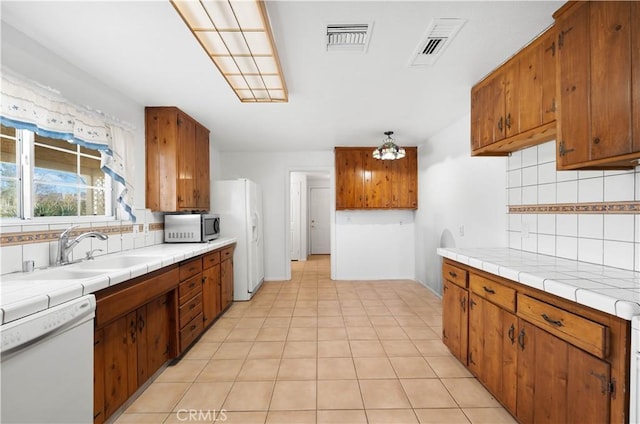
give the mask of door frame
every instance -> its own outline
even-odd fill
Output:
[[[330,256],[331,278],[335,280],[335,272],[336,268],[335,259],[336,248],[335,239],[335,172],[333,166],[321,166],[319,167],[294,167],[287,170],[285,181],[285,230],[284,234],[285,242],[285,250],[284,254],[285,264],[285,274],[286,280],[291,280],[291,228],[290,224],[291,200],[290,196],[291,184],[291,174],[295,172],[313,174],[323,174],[329,176],[330,204],[330,216],[329,220],[330,230]]]

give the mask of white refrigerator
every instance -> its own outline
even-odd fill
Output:
[[[237,242],[234,254],[234,301],[248,301],[258,289],[264,279],[262,200],[260,187],[254,182],[246,179],[214,181],[211,188],[212,202],[212,213],[220,214],[220,231],[222,237],[235,237]]]

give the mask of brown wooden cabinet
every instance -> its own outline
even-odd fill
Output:
[[[555,29],[551,27],[519,52],[473,87],[471,94],[471,147],[472,155],[503,155],[532,145],[551,140],[555,137],[555,118],[556,102]]]
[[[104,422],[129,399],[132,394],[147,381],[167,362],[186,351],[208,326],[214,322],[233,300],[233,252],[235,244],[231,245],[107,288],[96,292],[96,313],[94,339],[94,423],[99,424]],[[223,306],[221,296],[226,298]]]
[[[96,376],[94,383],[96,387],[95,394],[94,416],[95,422],[102,422],[111,415],[143,384],[165,363],[171,358],[170,294],[164,294],[142,306],[112,321],[96,330],[96,340],[100,340],[94,350],[94,365]]]
[[[467,272],[461,269],[447,264],[443,266],[443,296],[442,300],[443,310],[443,328],[442,332],[443,342],[450,350],[462,363],[467,364],[468,348],[468,303],[467,278]]]
[[[443,341],[455,356],[460,358],[460,346],[466,343],[469,355],[461,361],[508,411],[522,423],[624,423],[629,406],[628,392],[625,388],[629,378],[629,322],[602,312],[597,311],[471,267],[446,259],[443,264]],[[468,275],[468,315],[460,314],[460,305],[454,293],[463,291],[459,284]],[[468,325],[467,339],[458,341],[452,334],[460,334],[464,325]]]
[[[335,147],[336,189],[336,209],[340,210],[355,209],[417,209],[417,147],[405,147],[406,154],[405,158],[397,160],[379,160],[372,157],[374,147],[359,148],[345,147]]]
[[[224,311],[232,304],[234,295],[234,281],[233,254],[235,245],[222,249],[221,254],[220,270],[221,290],[221,309]]]
[[[168,212],[183,211],[206,211],[210,209],[209,180],[209,131],[188,115],[175,107],[145,107],[146,160],[146,206],[152,210]]]
[[[569,2],[554,14],[558,31],[558,85],[560,113],[558,123],[557,156],[558,169],[615,168],[635,166],[640,155],[640,91],[640,53],[640,8],[635,2],[615,1],[594,1],[590,2]]]
[[[217,316],[221,313],[222,309],[221,304],[221,281],[220,252],[216,251],[208,254],[203,257],[202,288],[202,297],[203,325],[205,329],[212,324]]]
[[[591,355],[552,335],[530,323],[520,319],[518,335],[519,350],[518,355],[518,371],[517,418],[522,424],[535,423],[603,423],[610,422],[611,385],[610,364]]]

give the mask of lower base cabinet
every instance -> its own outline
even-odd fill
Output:
[[[522,424],[595,423],[628,423],[629,396],[627,388],[629,380],[629,322],[624,320],[553,296],[483,272],[447,259],[443,266],[444,287],[443,300],[443,341],[455,356],[459,357],[460,345],[468,345],[468,356],[462,362],[492,394]],[[468,273],[468,314],[462,315],[458,296],[466,295],[467,291],[451,283],[447,269],[456,268],[456,274]],[[453,334],[466,335],[466,340],[452,342]]]
[[[126,401],[166,363],[183,354],[233,301],[233,253],[235,245],[226,247],[108,288],[96,293],[96,313],[94,337],[94,424],[101,424],[111,417]]]

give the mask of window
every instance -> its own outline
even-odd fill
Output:
[[[45,137],[26,130],[19,130],[2,126],[1,131],[0,176],[0,217],[24,218],[54,216],[111,216],[111,178],[102,171],[100,152],[63,140]]]

